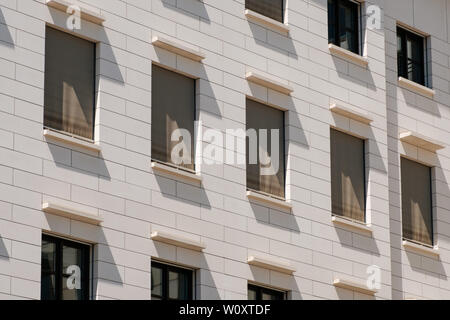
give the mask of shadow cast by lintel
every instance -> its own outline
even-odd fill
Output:
[[[12,48],[15,46],[14,41],[14,40],[9,29],[5,20],[5,18],[1,9],[0,7],[0,45],[4,45],[4,46]]]
[[[212,300],[221,300],[225,298],[223,292],[221,293],[218,289],[209,265],[204,252],[200,251],[195,251],[179,247],[175,247],[167,244],[156,241],[153,241],[156,253],[156,257],[152,257],[152,261],[156,261],[170,263],[176,263],[181,266],[184,266],[191,269],[194,268],[194,285],[195,291],[193,294],[193,299]]]

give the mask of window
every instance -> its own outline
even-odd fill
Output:
[[[267,288],[249,284],[248,287],[248,299],[251,300],[285,300],[286,293],[281,291],[270,289]]]
[[[359,4],[349,0],[328,0],[328,25],[329,43],[331,43],[355,53],[359,55],[359,17],[358,19]]]
[[[45,59],[45,74],[44,115],[44,127],[93,140],[94,130],[95,96],[95,62],[96,52],[95,43],[79,38],[52,28],[46,27]]]
[[[331,177],[332,199],[332,211],[333,215],[340,216],[359,221],[365,221],[365,160],[364,162],[365,152],[364,147],[365,141],[347,134],[341,132],[337,130],[331,129]]]
[[[196,85],[195,80],[174,72],[165,69],[153,64],[152,72],[152,160],[177,165],[192,170],[194,169],[194,134]],[[177,159],[172,159],[172,151],[174,147],[182,143],[186,152],[177,152]],[[172,134],[175,132],[186,133],[188,137],[184,136],[178,140],[179,136],[174,135],[175,141],[172,141]]]
[[[281,198],[285,198],[285,171],[284,136],[284,112],[249,99],[246,100],[246,124],[248,136],[246,146],[247,172],[247,189],[254,190],[276,196]],[[251,130],[256,135],[248,134]],[[260,158],[263,154],[264,159]]]
[[[44,235],[42,239],[41,268],[41,300],[89,300],[89,276],[90,254],[90,246],[79,243]]]
[[[245,7],[250,10],[254,11],[270,18],[278,21],[283,23],[284,7],[283,0],[245,0]]]
[[[414,33],[398,27],[397,30],[397,47],[398,69],[398,76],[415,82],[422,85],[425,85],[425,74],[424,69],[425,65],[424,52],[424,38]]]
[[[191,270],[155,262],[152,262],[151,267],[151,284],[152,300],[192,300],[193,294],[193,271]]]
[[[433,244],[432,212],[431,185],[431,168],[407,159],[401,157],[401,180],[402,202],[402,218],[403,238],[416,242],[432,246]]]

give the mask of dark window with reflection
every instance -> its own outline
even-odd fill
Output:
[[[152,300],[192,300],[193,294],[193,271],[188,269],[181,268],[156,262],[152,262],[151,269],[151,282]]]
[[[263,287],[249,284],[248,287],[248,300],[285,300],[286,294],[286,293],[281,291],[270,289]]]
[[[164,163],[181,166],[187,169],[194,170],[194,131],[196,95],[196,80],[158,66],[153,64],[152,69],[152,108],[151,113],[152,119],[151,136],[152,140],[151,153],[152,160]],[[172,158],[172,153],[175,147],[181,142],[185,143],[186,149],[191,154],[178,154],[183,161]],[[181,133],[184,131],[186,135],[182,137],[174,136],[174,140],[172,140],[172,134],[177,131]],[[185,141],[185,139],[190,138],[190,141]]]
[[[433,244],[433,226],[432,203],[432,189],[431,168],[422,164],[403,158],[401,158],[401,180],[402,202],[402,220],[403,238],[415,242],[432,246]]]
[[[415,82],[422,85],[425,85],[425,77],[424,42],[424,38],[414,33],[408,31],[402,28],[397,28],[397,47],[398,69],[398,76]]]
[[[353,1],[347,0],[328,0],[328,26],[329,42],[359,55],[359,28],[358,17],[359,5]]]
[[[246,140],[247,178],[247,189],[263,193],[281,198],[285,198],[285,148],[284,143],[285,139],[284,130],[285,126],[284,119],[285,115],[283,111],[277,109],[260,103],[251,99],[247,99],[246,104],[246,128],[255,134],[253,136],[250,132]]]
[[[347,218],[360,221],[365,221],[365,155],[365,141],[331,128],[330,134],[331,172],[332,202],[332,211],[333,215],[341,216]]]
[[[44,126],[47,128],[93,140],[94,131],[95,91],[95,74],[96,44],[55,29],[46,27],[45,57],[44,112]]]
[[[41,264],[41,300],[89,300],[89,275],[90,253],[90,246],[79,243],[44,235],[42,241]]]
[[[246,0],[245,5],[247,9],[251,10],[273,19],[283,23],[284,8],[284,4],[283,0]]]

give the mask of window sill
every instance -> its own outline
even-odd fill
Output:
[[[400,141],[434,152],[445,148],[444,142],[440,142],[415,132],[407,131],[408,132],[404,132],[400,133],[399,137]]]
[[[92,141],[86,140],[80,137],[80,138],[73,136],[71,136],[61,133],[48,129],[44,129],[43,135],[47,140],[51,140],[64,143],[68,145],[79,147],[93,151],[98,152],[102,151],[101,150],[101,146],[99,144]]]
[[[248,9],[245,10],[245,15],[247,19],[253,22],[255,22],[264,26],[275,30],[282,33],[289,33],[290,27],[286,24],[270,18],[258,13]]]
[[[267,204],[286,210],[291,210],[293,205],[289,202],[280,198],[275,197],[254,191],[248,190],[247,193],[247,197],[250,201],[254,200],[261,203]]]
[[[201,182],[202,178],[200,174],[196,173],[193,171],[188,171],[188,169],[186,169],[154,161],[152,161],[151,166],[154,171],[157,171],[163,173],[168,174],[177,178],[181,178],[186,179],[192,181]]]
[[[196,251],[200,251],[204,250],[207,246],[203,243],[204,242],[191,240],[180,236],[163,232],[157,231],[153,232],[152,231],[151,238],[152,240],[161,242],[179,247],[181,247],[192,250]]]
[[[152,44],[157,47],[167,50],[174,53],[185,57],[198,62],[201,62],[206,56],[202,53],[200,51],[189,48],[184,45],[172,40],[167,39],[160,36],[156,36],[152,38]]]
[[[296,269],[288,264],[277,261],[270,260],[257,257],[253,256],[249,256],[247,261],[249,265],[255,266],[275,271],[288,274],[293,274],[296,270]]]
[[[399,86],[425,96],[429,98],[433,98],[435,94],[435,90],[429,88],[425,86],[412,81],[402,77],[398,77],[398,82]]]
[[[331,54],[347,61],[353,63],[357,64],[363,67],[367,67],[369,62],[367,58],[354,53],[346,49],[344,49],[340,47],[333,44],[329,44],[329,50]]]
[[[339,216],[333,215],[332,218],[332,222],[335,224],[350,230],[353,231],[357,231],[365,233],[372,234],[372,230],[371,226],[365,223],[354,220],[344,218]]]
[[[69,1],[63,0],[46,0],[46,5],[53,8],[67,13],[68,8],[73,5],[79,6],[80,10],[81,18],[88,21],[102,25],[105,20],[104,16],[100,14],[88,9],[81,6],[79,4],[75,4]]]
[[[100,216],[91,214],[86,212],[59,205],[52,203],[43,203],[42,207],[42,211],[47,213],[52,214],[79,221],[95,225],[99,225],[104,220]]]
[[[356,282],[356,281],[337,278],[337,279],[334,280],[333,285],[336,287],[349,290],[359,292],[368,295],[373,295],[378,292],[377,291],[376,289],[372,289],[368,287],[365,283],[361,282]]]
[[[373,122],[373,118],[366,112],[361,111],[357,111],[347,107],[335,104],[334,104],[330,106],[330,110],[335,113],[354,120],[368,125],[372,122]]]
[[[440,255],[438,246],[434,246],[434,247],[423,244],[416,243],[408,240],[403,240],[402,244],[405,249],[406,250],[411,251],[415,253],[422,254],[427,254],[435,256],[439,256]]]
[[[288,95],[289,95],[294,91],[293,88],[277,80],[268,77],[257,73],[258,72],[251,71],[246,73],[246,80],[260,85],[271,89],[282,93]]]

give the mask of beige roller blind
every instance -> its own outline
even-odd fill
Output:
[[[46,27],[46,34],[45,57],[45,85],[44,108],[44,126],[49,128],[59,130],[93,140],[95,103],[95,43],[79,38],[52,28]]]
[[[191,136],[189,148],[191,151],[189,156],[191,164],[177,164],[190,169],[194,169],[194,132],[195,110],[195,80],[177,73],[170,71],[153,64],[152,71],[152,159],[173,164],[171,154],[174,146],[181,142],[179,141],[171,141],[172,132],[177,129],[184,129],[188,130]]]
[[[270,157],[272,157],[271,129],[278,129],[279,134],[278,145],[278,170],[275,174],[269,175],[261,175],[261,171],[262,167],[270,167],[270,165],[264,165],[260,163],[260,152],[257,152],[257,164],[249,164],[249,140],[247,137],[247,148],[246,152],[247,158],[247,188],[281,197],[285,197],[285,166],[284,143],[284,112],[251,100],[247,99],[246,104],[246,123],[247,129],[256,129],[259,145],[260,136],[259,129],[267,129],[267,150],[265,150]]]
[[[426,244],[433,245],[432,214],[431,185],[431,168],[402,157],[401,162],[402,216],[403,237],[407,239]]]
[[[365,176],[364,153],[364,141],[352,136],[333,129],[331,129],[331,176],[332,198],[332,212],[334,215],[343,216],[354,220],[365,221]]]
[[[246,8],[256,12],[283,23],[283,17],[284,7],[283,0],[246,0],[245,4]]]

